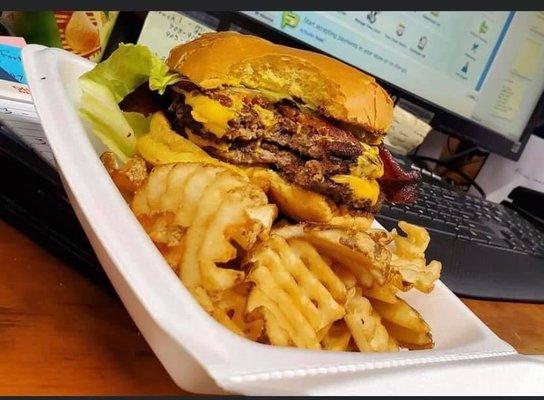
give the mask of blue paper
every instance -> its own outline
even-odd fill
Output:
[[[6,73],[13,79],[9,79],[20,83],[25,84],[27,83],[21,59],[21,49],[18,47],[0,44],[0,68],[4,74]]]

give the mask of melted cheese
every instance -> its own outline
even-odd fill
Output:
[[[358,177],[351,175],[336,175],[331,178],[335,182],[348,185],[352,191],[356,199],[363,200],[369,200],[373,206],[377,203],[380,191],[379,183],[374,179],[366,179]]]
[[[235,109],[224,106],[218,101],[197,93],[198,92],[193,92],[189,93],[185,93],[185,102],[192,107],[192,117],[197,121],[203,124],[207,131],[208,131],[220,138],[226,133],[229,127],[227,123],[236,116],[236,111]]]
[[[262,107],[258,105],[254,105],[256,106],[253,106],[253,110],[260,116],[260,120],[264,125],[266,128],[273,126],[275,123],[275,117],[273,112]]]
[[[381,177],[384,173],[383,164],[379,156],[379,148],[377,147],[368,145],[364,143],[360,143],[363,145],[364,149],[363,153],[358,157],[357,161],[357,165],[353,167],[350,171],[352,175],[359,177],[371,179],[376,179]]]

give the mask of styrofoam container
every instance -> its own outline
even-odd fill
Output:
[[[516,351],[490,331],[443,283],[438,282],[432,294],[407,293],[405,297],[423,316],[432,328],[436,346],[433,350],[405,351],[394,353],[363,353],[318,351],[270,346],[252,342],[233,334],[208,315],[191,296],[165,261],[136,219],[101,164],[99,156],[105,149],[77,114],[80,92],[77,80],[80,75],[93,67],[93,63],[62,50],[30,45],[23,49],[23,62],[37,111],[56,160],[63,183],[78,217],[104,269],[131,316],[149,344],[174,381],[185,390],[203,393],[232,392],[250,394],[298,395],[303,394],[489,394],[544,394],[544,362],[517,355]]]

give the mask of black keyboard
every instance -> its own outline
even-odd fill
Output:
[[[514,211],[500,204],[493,203],[484,199],[466,194],[439,180],[425,171],[421,171],[425,173],[419,187],[418,201],[410,204],[384,204],[376,219],[388,229],[395,227],[400,219],[427,228],[431,236],[431,243],[427,252],[429,258],[437,259],[443,262],[442,280],[455,292],[460,295],[479,298],[544,302],[544,233],[537,227]]]

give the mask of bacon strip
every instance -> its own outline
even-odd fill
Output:
[[[404,171],[385,147],[381,146],[379,154],[384,166],[384,175],[380,178],[378,180],[381,190],[384,194],[387,201],[394,203],[407,203],[414,202],[417,198],[417,183],[421,178],[421,174],[416,171],[412,171],[408,172]]]

